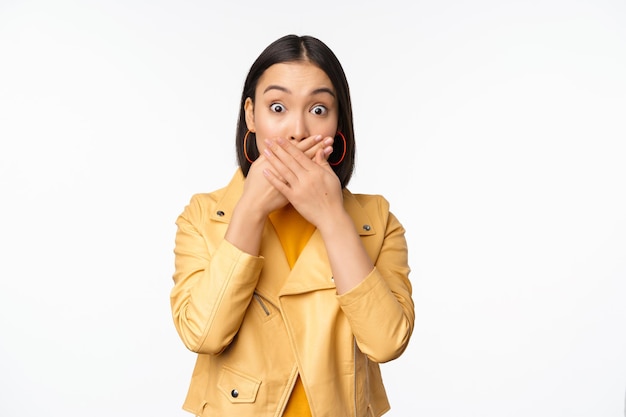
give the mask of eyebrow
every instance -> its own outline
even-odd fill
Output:
[[[278,85],[270,85],[263,91],[263,95],[264,94],[271,90],[277,90],[290,94],[292,94],[291,90],[285,87]],[[330,94],[335,99],[335,95],[333,91],[329,88],[325,87],[321,87],[321,88],[316,89],[311,92],[311,95],[315,95],[323,93],[327,93]]]

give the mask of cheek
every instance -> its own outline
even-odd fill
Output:
[[[318,126],[319,130],[319,134],[321,134],[325,136],[329,136],[333,137],[336,133],[338,128],[338,119],[335,114],[334,114],[320,122]]]
[[[255,131],[256,143],[258,149],[261,154],[265,148],[264,139],[272,137],[272,132],[271,128],[261,121],[257,120],[256,127]]]
[[[322,134],[325,138],[327,136],[334,137],[337,131],[337,123],[338,122],[334,121],[333,122],[325,123],[324,125],[320,126],[319,127],[319,131],[315,133]]]
[[[266,138],[267,139],[275,138],[281,136],[281,132],[275,124],[269,123],[265,120],[261,118],[257,118],[256,129],[256,144],[260,154],[262,154],[266,146],[264,142]]]

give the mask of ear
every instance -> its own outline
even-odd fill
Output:
[[[247,129],[254,133],[255,132],[254,113],[254,104],[251,98],[250,97],[246,98],[244,105],[245,117],[247,128]]]

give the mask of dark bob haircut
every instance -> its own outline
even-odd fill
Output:
[[[309,62],[318,67],[326,73],[335,88],[338,105],[338,129],[345,136],[346,142],[345,156],[342,162],[332,168],[340,180],[342,188],[347,185],[353,173],[355,161],[355,146],[352,110],[348,83],[342,67],[338,59],[329,47],[319,40],[310,36],[286,35],[273,42],[260,54],[251,67],[246,78],[241,98],[239,116],[237,125],[236,138],[237,161],[245,177],[248,173],[251,164],[246,158],[243,150],[244,138],[247,131],[244,105],[246,100],[249,96],[254,104],[255,98],[255,93],[258,81],[267,68],[275,64],[294,62]],[[259,156],[254,133],[250,132],[248,139],[246,152],[253,161]],[[338,161],[344,151],[343,146],[343,140],[337,136],[333,148],[333,153],[328,157],[329,162]]]

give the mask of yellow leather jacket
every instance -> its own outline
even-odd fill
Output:
[[[292,269],[288,265],[279,240],[269,221],[264,228],[260,256],[252,256],[238,249],[223,238],[235,205],[242,193],[244,178],[239,169],[228,186],[212,193],[194,195],[176,222],[174,287],[171,292],[171,306],[175,326],[186,347],[198,354],[189,389],[183,408],[199,416],[280,417],[299,373],[314,417],[369,417],[383,415],[389,407],[378,364],[398,357],[406,348],[414,326],[414,305],[411,296],[407,247],[403,227],[389,211],[387,202],[382,196],[353,194],[344,189],[343,195],[345,208],[352,218],[375,267],[363,282],[345,294],[337,295],[324,244],[319,232],[315,231]]]

